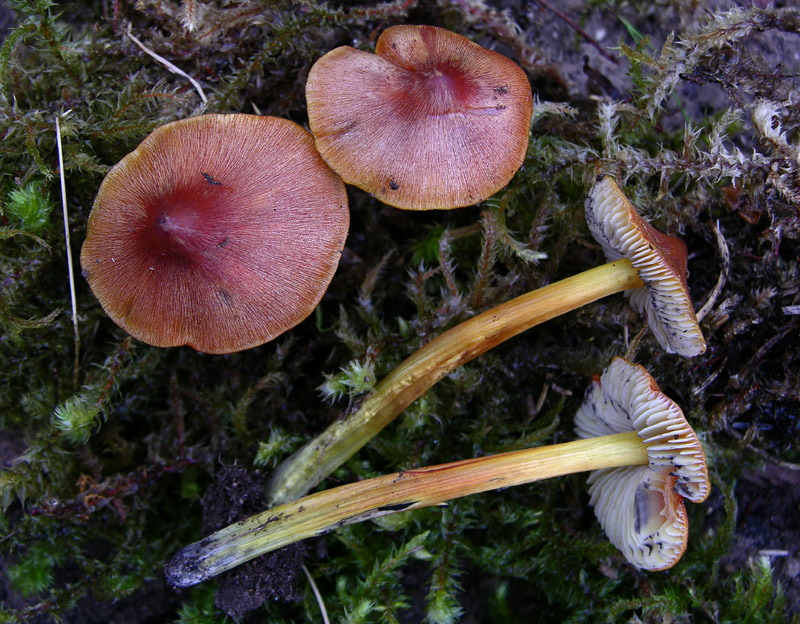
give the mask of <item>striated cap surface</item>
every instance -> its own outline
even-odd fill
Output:
[[[88,221],[87,237],[81,251],[82,272],[107,314],[136,339],[161,347],[187,345],[207,353],[228,353],[260,345],[299,323],[313,311],[334,275],[348,230],[349,216],[344,184],[318,155],[311,135],[296,124],[279,118],[238,115],[205,115],[170,123],[152,132],[137,149],[112,168],[102,183]]]
[[[528,142],[532,105],[531,87],[523,70],[507,57],[479,46],[461,35],[437,27],[404,25],[387,28],[377,40],[375,55],[343,45],[320,58],[310,70],[306,91],[310,127],[323,158],[346,181],[374,195],[384,203],[403,209],[446,209],[476,204],[505,186],[523,163]]]

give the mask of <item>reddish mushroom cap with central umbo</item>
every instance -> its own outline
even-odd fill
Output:
[[[403,209],[448,209],[477,203],[504,187],[523,163],[527,147],[532,110],[531,87],[523,70],[507,57],[484,48],[455,33],[437,27],[404,25],[387,28],[378,39],[374,55],[346,46],[336,48],[319,59],[311,69],[306,88],[309,122],[322,158],[346,181],[372,194],[385,203]]]
[[[299,323],[313,311],[334,275],[350,224],[343,181],[321,160],[310,134],[293,122],[277,118],[238,114],[232,115],[205,115],[171,123],[156,130],[109,172],[101,186],[88,221],[88,233],[81,252],[81,266],[91,288],[110,318],[137,339],[160,347],[187,345],[207,353],[228,353],[260,345]]]

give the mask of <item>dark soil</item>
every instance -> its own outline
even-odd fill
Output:
[[[239,617],[257,608],[267,600],[296,601],[303,598],[294,591],[297,577],[302,575],[302,567],[307,548],[305,543],[301,542],[261,556],[219,576],[215,604],[232,617]],[[262,476],[257,472],[249,472],[242,467],[233,465],[221,468],[216,481],[207,491],[203,498],[203,533],[207,534],[262,511],[266,508]]]
[[[774,465],[766,465],[762,471],[746,471],[736,488],[738,508],[737,529],[729,553],[721,561],[721,569],[730,574],[745,567],[756,557],[767,557],[772,564],[776,580],[782,585],[786,595],[790,613],[800,613],[800,472],[781,468]]]

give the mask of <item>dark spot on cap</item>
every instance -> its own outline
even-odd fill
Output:
[[[605,176],[604,174],[599,174],[596,178],[596,182],[599,182],[603,180]]]
[[[201,172],[201,174],[207,183],[211,185],[219,186],[223,183],[215,180],[210,174],[203,172]]]
[[[396,190],[400,187],[399,186],[394,180],[390,180],[389,182],[389,186],[391,190]]]

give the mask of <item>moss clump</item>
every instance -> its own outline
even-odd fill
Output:
[[[667,356],[645,335],[635,356],[687,413],[706,444],[716,481],[709,503],[690,512],[690,550],[670,572],[648,575],[629,568],[600,534],[580,476],[461,499],[451,505],[346,528],[310,545],[304,560],[331,618],[357,622],[492,620],[518,621],[797,621],[800,589],[794,569],[800,535],[777,520],[796,513],[800,438],[797,330],[800,185],[798,69],[789,56],[775,63],[776,42],[797,48],[800,15],[796,9],[737,9],[708,16],[677,0],[659,3],[659,22],[649,5],[588,2],[578,20],[619,34],[618,70],[588,72],[599,60],[582,47],[574,64],[567,60],[584,40],[569,30],[558,51],[543,51],[547,38],[534,35],[562,23],[545,9],[523,14],[478,1],[328,5],[314,2],[190,1],[61,2],[13,0],[15,23],[0,45],[0,428],[1,561],[7,582],[0,622],[145,620],[207,622],[225,619],[214,598],[215,582],[181,593],[165,588],[160,568],[172,552],[201,536],[202,500],[224,465],[271,469],[354,404],[386,373],[434,335],[491,306],[601,262],[582,219],[583,199],[598,167],[617,174],[627,193],[657,227],[684,237],[691,251],[689,285],[698,304],[712,299],[703,323],[710,350],[698,361]],[[107,319],[84,282],[78,282],[77,303],[81,348],[76,377],[64,241],[53,206],[60,203],[54,119],[61,119],[70,228],[76,254],[102,176],[158,125],[201,112],[262,112],[305,122],[304,79],[313,60],[341,43],[368,49],[383,26],[402,22],[444,25],[510,55],[526,69],[538,94],[526,163],[508,187],[478,207],[443,213],[406,213],[386,208],[357,190],[351,191],[352,229],[339,271],[315,315],[273,343],[242,353],[212,358],[185,348],[162,350],[133,342]],[[445,379],[321,486],[398,470],[572,438],[572,414],[588,382],[642,325],[620,298],[610,298],[535,329],[479,358]],[[319,603],[301,574],[287,601],[268,601],[242,620],[282,622],[319,618]],[[146,54],[127,36],[129,32],[202,84],[206,102],[189,82]],[[637,43],[608,9],[613,8],[650,40]]]
[[[40,234],[50,223],[50,214],[53,209],[48,194],[41,193],[42,182],[29,182],[21,188],[12,190],[4,207],[5,213],[18,223],[19,227],[25,231],[35,234]]]

